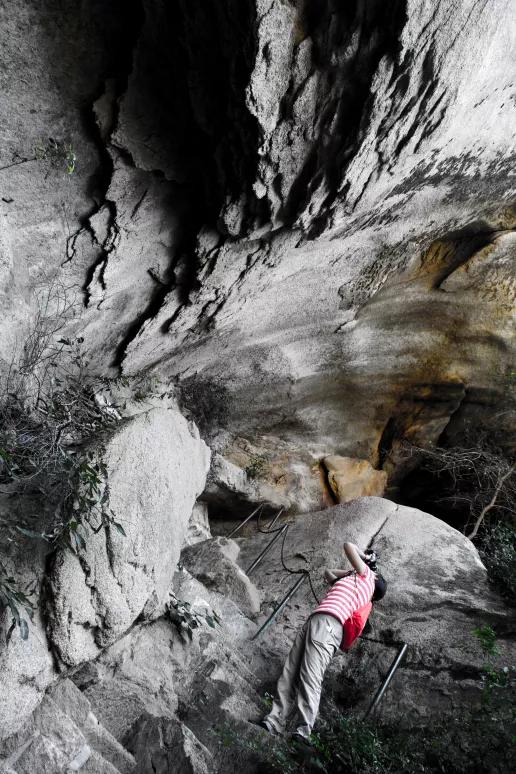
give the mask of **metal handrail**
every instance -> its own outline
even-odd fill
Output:
[[[363,718],[365,719],[374,711],[379,703],[391,681],[405,654],[408,648],[408,643],[403,643],[390,667],[388,672],[373,699]]]
[[[255,510],[238,525],[226,536],[230,538],[238,532],[246,523],[250,521],[253,516],[261,509],[264,507],[261,503]]]
[[[301,576],[287,593],[278,606],[260,628],[253,636],[251,640],[255,640],[268,628],[290,599],[306,579],[308,574],[304,571]]]
[[[267,528],[267,531],[270,531],[274,527],[280,516],[285,510],[285,507],[281,507]]]
[[[285,524],[284,526],[275,533],[272,539],[253,562],[250,566],[246,571],[246,574],[249,575],[252,570],[257,566],[279,538],[281,537],[288,528],[289,524]]]

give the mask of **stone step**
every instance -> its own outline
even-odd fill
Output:
[[[49,695],[61,710],[69,716],[80,729],[91,748],[116,767],[120,774],[130,774],[135,771],[136,764],[133,757],[113,736],[99,721],[93,712],[90,702],[71,680],[67,679],[61,681],[51,688]]]
[[[144,713],[131,729],[127,743],[136,758],[138,766],[138,774],[164,774],[168,772],[177,772],[177,774],[212,774],[215,770],[211,753],[207,748],[183,722],[173,718],[157,717]]]
[[[78,772],[93,774],[131,774],[136,772],[136,763],[133,757],[99,722],[92,712],[90,703],[70,680],[64,679],[56,684],[49,690],[29,721],[19,732],[8,739],[3,747],[6,756],[0,766],[1,774],[71,774]]]
[[[78,771],[82,774],[121,774],[123,773],[108,760],[101,755],[97,750],[92,750],[91,754],[85,763],[78,769],[69,769],[66,774],[72,774],[72,771]]]

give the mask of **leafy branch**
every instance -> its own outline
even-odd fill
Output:
[[[186,633],[189,639],[192,640],[194,630],[206,624],[213,629],[221,625],[221,620],[217,613],[213,610],[205,609],[197,610],[193,609],[190,603],[179,599],[172,593],[170,593],[171,600],[167,607],[167,614],[169,618],[176,626],[181,633]]]
[[[21,639],[25,640],[28,639],[29,631],[27,620],[20,615],[20,610],[24,610],[31,621],[33,619],[34,609],[33,604],[28,596],[17,588],[15,579],[7,574],[4,567],[0,563],[0,604],[5,608],[10,610],[12,617],[12,622],[6,637],[8,643],[15,626],[19,627]]]

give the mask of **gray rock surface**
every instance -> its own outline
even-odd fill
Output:
[[[32,774],[42,772],[46,774],[70,774],[75,771],[88,772],[92,774],[129,774],[136,771],[135,759],[99,723],[91,711],[91,705],[83,695],[68,679],[53,687],[45,697],[33,715],[16,734],[4,741],[1,751],[0,772],[14,770],[19,774]]]
[[[206,748],[182,722],[168,718],[158,718],[144,715],[138,721],[136,727],[131,729],[128,746],[133,753],[138,763],[138,771],[142,774],[153,774],[158,771],[174,771],[180,774],[209,774],[212,770],[212,756]]]
[[[2,690],[0,692],[0,740],[15,732],[41,701],[45,690],[55,678],[54,666],[45,631],[45,621],[37,610],[32,622],[28,620],[29,634],[28,640],[22,640],[18,630],[13,631],[11,638],[7,644],[6,635],[12,624],[11,615],[5,610],[0,615],[0,623],[2,635],[2,643],[0,647],[0,669]],[[25,577],[30,578],[31,573],[27,573]]]
[[[209,520],[207,503],[202,502],[197,502],[194,506],[188,525],[185,543],[187,545],[193,544],[204,541],[212,536]]]
[[[49,579],[50,593],[48,616],[49,637],[60,660],[67,665],[76,665],[96,657],[101,649],[121,636],[138,617],[147,618],[157,614],[168,600],[168,592],[186,534],[195,499],[202,490],[209,465],[209,451],[191,425],[177,412],[167,409],[152,409],[124,423],[106,444],[103,458],[107,468],[106,488],[110,506],[126,535],[111,526],[90,537],[78,555],[65,550],[57,553]]]
[[[134,771],[136,767],[134,758],[116,740],[98,720],[92,711],[90,703],[85,696],[70,679],[65,679],[60,681],[49,690],[48,694],[58,707],[73,720],[83,733],[90,748],[104,759],[112,764],[120,774],[129,774]]]
[[[3,50],[2,108],[6,118],[0,168],[2,226],[0,292],[5,302],[0,351],[8,364],[38,306],[38,293],[56,282],[70,290],[69,333],[83,336],[92,369],[102,373],[154,371],[178,386],[182,399],[218,452],[230,459],[237,437],[257,446],[265,435],[271,450],[291,449],[272,486],[271,500],[305,512],[319,506],[310,485],[304,497],[284,496],[300,470],[305,483],[318,481],[310,467],[329,454],[361,457],[395,475],[397,442],[406,438],[432,444],[448,423],[498,415],[507,398],[513,359],[514,257],[514,190],[510,176],[516,148],[512,116],[514,19],[505,0],[426,3],[419,0],[398,3],[395,12],[361,2],[349,7],[292,3],[281,0],[227,0],[199,5],[148,0],[124,10],[98,1],[79,6],[67,0],[64,27],[62,3],[29,1],[4,4],[1,13],[9,44]],[[76,155],[75,170],[67,175],[67,147]]]
[[[184,549],[181,555],[182,562],[188,571],[204,586],[233,601],[245,615],[254,615],[260,611],[260,599],[258,591],[236,562],[239,552],[239,546],[235,541],[222,537],[215,537]]]

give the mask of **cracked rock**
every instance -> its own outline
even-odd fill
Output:
[[[57,552],[49,580],[49,637],[61,661],[68,665],[78,664],[95,657],[101,649],[121,636],[138,617],[146,618],[156,614],[168,599],[168,593],[196,498],[203,488],[209,464],[209,451],[184,418],[174,410],[151,409],[122,425],[106,444],[103,456],[108,472],[105,484],[110,506],[126,534],[121,534],[114,526],[86,535],[86,547],[77,554],[66,551]]]

